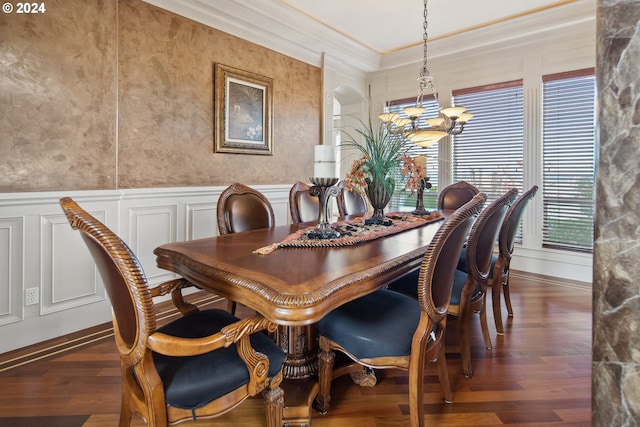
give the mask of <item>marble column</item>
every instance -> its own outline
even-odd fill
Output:
[[[599,142],[596,185],[597,189],[594,254],[593,343],[593,407],[592,426],[640,426],[640,0],[598,0],[597,15],[597,63]]]

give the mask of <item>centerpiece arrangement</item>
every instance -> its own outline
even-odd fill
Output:
[[[361,137],[357,139],[347,133],[347,139],[341,145],[360,152],[362,156],[353,162],[350,172],[346,176],[345,184],[348,190],[358,192],[367,196],[373,208],[373,215],[364,222],[368,224],[391,224],[391,221],[385,218],[384,209],[390,201],[396,186],[396,179],[402,160],[406,153],[406,148],[404,139],[389,132],[388,126],[380,126],[375,130],[370,119],[368,125],[362,123],[362,127],[354,130]]]
[[[401,172],[406,179],[405,188],[410,189],[412,195],[417,192],[416,209],[410,213],[417,215],[429,215],[430,213],[424,206],[423,197],[425,188],[427,190],[431,188],[432,186],[426,173],[426,164],[427,158],[423,155],[415,157],[412,157],[405,155],[402,160],[402,165]]]

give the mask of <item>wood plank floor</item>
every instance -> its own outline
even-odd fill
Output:
[[[512,272],[512,300],[516,317],[506,319],[504,336],[496,335],[490,308],[488,312],[493,344],[492,351],[485,351],[476,317],[472,351],[474,375],[470,380],[463,377],[456,345],[457,328],[456,319],[450,319],[447,334],[447,360],[454,396],[454,404],[443,404],[435,368],[431,367],[427,370],[424,400],[426,425],[442,427],[469,426],[509,426],[514,427],[591,426],[591,290],[589,285]],[[41,358],[38,346],[0,355],[0,427],[117,427],[120,401],[119,361],[113,340],[108,331],[94,331],[94,341],[88,344],[66,337],[51,343],[56,347],[47,348]],[[330,413],[323,416],[312,410],[312,427],[396,427],[408,425],[408,376],[400,370],[378,371],[379,383],[374,387],[358,387],[347,377],[334,380]],[[228,427],[265,425],[263,404],[259,397],[247,401],[233,411],[220,417],[199,423],[185,422],[181,426],[207,425]],[[224,302],[210,297],[207,303],[222,307]],[[132,424],[136,427],[146,425],[137,417]]]

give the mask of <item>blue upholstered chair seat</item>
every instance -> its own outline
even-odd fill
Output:
[[[395,292],[398,292],[411,297],[414,299],[417,299],[417,288],[419,276],[420,269],[418,268],[412,271],[404,276],[395,280],[389,284],[388,284],[387,288]]]
[[[461,255],[458,262],[457,269],[468,273],[466,261],[466,248],[463,248]],[[489,278],[493,277],[492,276],[494,267],[498,260],[498,256],[494,255],[492,257],[491,266],[489,272]]]
[[[212,401],[249,382],[249,374],[246,366],[237,353],[235,345],[193,357],[173,357],[154,353],[153,357],[158,372],[164,384],[166,403],[172,406],[185,409],[193,409],[201,407]],[[240,320],[224,310],[205,310],[178,319],[158,329],[158,331],[174,336],[186,338],[199,338],[218,333],[223,327]],[[251,345],[255,350],[268,356],[270,360],[269,377],[275,376],[281,369],[285,356],[282,350],[264,334],[257,333],[250,336]],[[215,377],[217,381],[210,380]]]
[[[419,269],[417,269],[395,281],[389,284],[388,289],[409,296],[414,299],[417,299],[417,286],[419,274]],[[451,299],[450,302],[451,305],[459,305],[460,301],[461,293],[468,276],[468,272],[458,269],[454,272],[454,280]],[[475,298],[481,291],[479,284],[471,298]],[[497,261],[497,257],[493,258]]]
[[[468,277],[468,273],[460,270],[456,270],[454,275],[454,279],[452,293],[450,301],[450,305],[459,305],[460,303],[462,290]],[[472,299],[476,298],[482,291],[480,285],[477,285],[472,295]]]
[[[412,337],[417,327],[420,316],[420,307],[417,300],[396,292],[383,289],[345,304],[334,310],[318,323],[319,334],[338,344],[355,357],[361,359],[389,356],[405,356],[410,354]]]

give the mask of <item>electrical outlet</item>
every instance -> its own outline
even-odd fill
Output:
[[[39,302],[39,288],[35,287],[33,288],[29,288],[25,289],[25,306],[34,305],[38,304]]]

